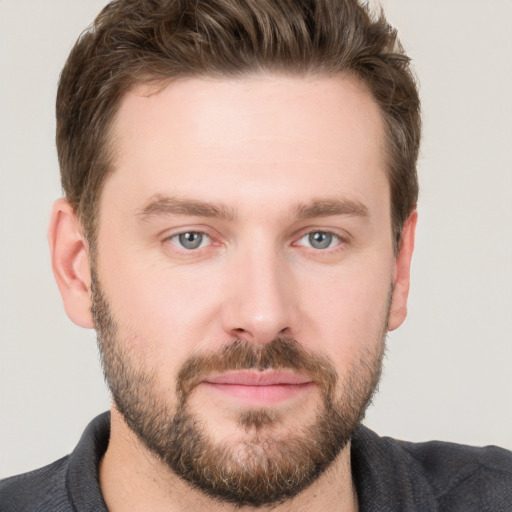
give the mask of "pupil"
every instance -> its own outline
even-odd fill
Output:
[[[318,232],[309,234],[309,240],[312,247],[319,249],[324,249],[329,247],[332,241],[332,235],[328,233],[322,232]]]
[[[197,248],[201,245],[202,239],[202,234],[193,232],[184,233],[179,235],[179,240],[181,245],[185,248],[189,249],[193,249]]]

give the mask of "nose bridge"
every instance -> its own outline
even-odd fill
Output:
[[[293,279],[291,273],[285,264],[284,257],[275,245],[271,243],[264,243],[260,239],[260,243],[253,243],[250,247],[246,246],[234,255],[233,268],[234,272],[230,276],[230,292],[224,305],[224,314],[225,328],[231,335],[261,344],[269,342],[277,336],[291,336],[296,329],[298,318],[293,292]]]

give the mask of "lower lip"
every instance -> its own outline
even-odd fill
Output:
[[[312,382],[297,384],[254,385],[227,384],[203,382],[202,384],[212,390],[238,400],[244,403],[262,406],[274,405],[299,396],[311,390],[315,386]]]

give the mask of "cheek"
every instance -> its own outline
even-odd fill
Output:
[[[322,340],[323,349],[336,361],[340,361],[342,366],[348,366],[355,356],[375,347],[381,340],[386,324],[392,275],[392,265],[381,265],[361,265],[345,268],[323,279],[323,285],[320,290],[318,278],[315,285],[316,293],[304,293],[309,299],[303,310],[308,319],[309,324],[314,331],[310,337],[314,344],[314,339]]]
[[[207,340],[213,338],[211,330],[218,315],[218,311],[221,289],[220,284],[214,282],[214,275],[206,269],[195,272],[192,279],[190,272],[182,271],[178,268],[153,263],[147,258],[136,258],[137,252],[125,252],[136,256],[126,257],[117,250],[105,250],[100,265],[100,281],[107,297],[114,317],[119,325],[121,342],[129,344],[131,352],[149,367],[167,375],[164,380],[170,379],[176,372],[187,357]]]

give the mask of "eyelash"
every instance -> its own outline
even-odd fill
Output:
[[[299,242],[304,239],[307,238],[310,244],[312,243],[312,237],[316,235],[328,236],[328,242],[326,247],[319,248],[317,247],[312,247],[311,245],[303,246],[316,250],[321,251],[325,251],[330,249],[334,249],[345,241],[341,236],[335,233],[325,230],[313,230],[307,232],[299,238]],[[336,241],[335,245],[331,245],[333,241]],[[322,244],[323,240],[318,243]]]
[[[205,232],[199,231],[189,230],[191,231],[184,231],[170,236],[165,239],[165,241],[168,241],[179,248],[188,252],[197,251],[195,250],[201,249],[205,247],[203,244],[205,238],[211,241],[212,237]],[[188,235],[198,235],[202,238],[198,246],[189,248],[183,246],[183,241],[180,240],[181,237],[184,237]],[[172,241],[176,239],[176,242]]]
[[[300,238],[292,245],[297,245],[302,247],[306,247],[313,250],[321,252],[332,250],[345,243],[347,239],[331,231],[318,229],[320,230],[311,230],[301,235]],[[207,247],[215,243],[212,237],[207,232],[196,230],[189,230],[177,233],[170,236],[165,239],[164,242],[169,242],[181,250],[188,252],[194,252]],[[184,242],[181,238],[188,235],[198,236],[201,237],[197,246],[189,247],[184,247]],[[327,245],[324,247],[312,247],[313,240],[312,237],[317,235],[327,236]],[[307,238],[309,245],[299,243]],[[324,240],[316,240],[320,244],[325,243]],[[192,245],[194,245],[194,240],[192,240]],[[334,246],[331,244],[335,242]]]

